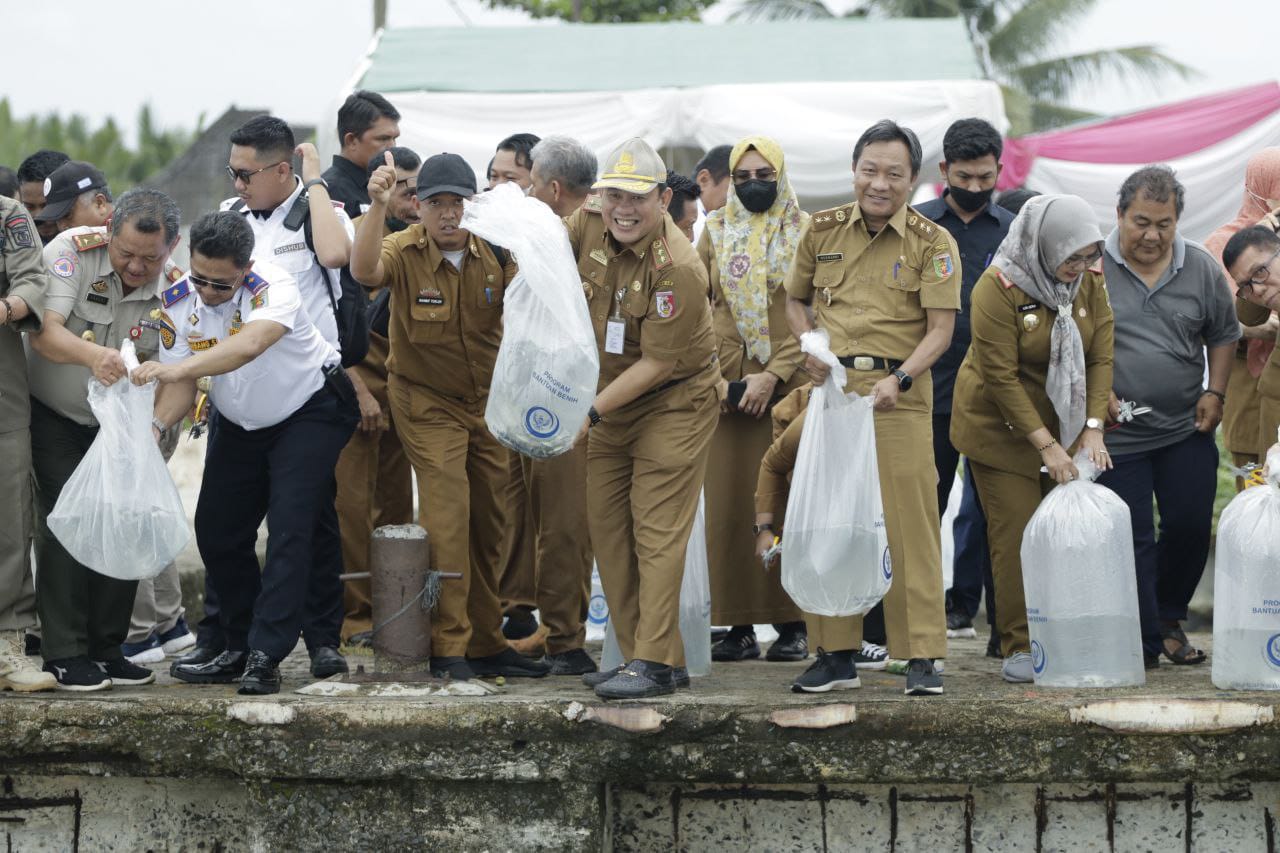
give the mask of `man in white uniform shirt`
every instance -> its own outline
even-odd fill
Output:
[[[358,422],[354,391],[339,363],[339,355],[308,319],[297,286],[283,269],[252,259],[253,233],[241,215],[227,211],[202,216],[190,229],[191,267],[188,277],[167,291],[161,320],[161,360],[133,372],[134,383],[158,380],[155,427],[159,430],[179,421],[194,402],[197,378],[210,376],[218,439],[210,445],[195,519],[197,542],[210,584],[220,602],[220,622],[227,649],[207,663],[176,663],[171,674],[192,684],[240,681],[240,694],[276,693],[281,683],[277,664],[293,650],[315,603],[309,597],[317,576],[328,577],[342,558],[337,548],[325,552],[315,547],[320,516],[332,506],[331,484],[336,460]],[[269,531],[266,561],[260,572],[254,547],[257,531],[265,516]]]

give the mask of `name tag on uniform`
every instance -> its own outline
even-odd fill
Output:
[[[836,252],[834,253],[821,253],[816,256],[816,260],[819,262],[824,262],[839,261],[843,259],[843,252]]]
[[[605,345],[605,352],[611,354],[622,354],[624,350],[625,336],[625,321],[618,319],[609,319],[606,326]]]
[[[1027,304],[1019,305],[1017,310],[1024,313],[1036,310],[1041,307],[1039,303],[1033,302]]]
[[[419,291],[416,300],[417,304],[431,306],[441,306],[445,304],[445,300],[443,295],[440,291],[431,289],[424,289]]]
[[[95,293],[90,293],[86,295],[88,301],[98,304],[107,305],[110,301],[108,296]]]

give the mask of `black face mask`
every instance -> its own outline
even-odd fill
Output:
[[[948,184],[949,193],[959,207],[966,212],[973,213],[979,211],[989,204],[995,188],[975,192]]]
[[[387,217],[385,220],[389,229],[393,233],[397,233],[406,229],[410,223],[400,219],[392,217]]]
[[[777,196],[777,181],[765,181],[753,179],[736,185],[735,190],[738,198],[746,209],[753,213],[763,213],[771,207]]]

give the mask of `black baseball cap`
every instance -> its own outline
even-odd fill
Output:
[[[417,197],[421,200],[443,193],[452,193],[468,199],[477,193],[477,185],[474,171],[460,155],[449,153],[441,153],[430,157],[424,162],[418,175],[416,189]]]
[[[77,199],[82,193],[95,189],[102,189],[109,186],[105,176],[90,163],[82,161],[68,161],[54,170],[44,182],[43,190],[46,200],[46,205],[33,219],[42,222],[56,222],[70,213]]]

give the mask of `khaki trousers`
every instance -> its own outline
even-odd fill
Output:
[[[340,455],[336,469],[337,489],[336,506],[339,522],[345,572],[351,573],[370,571],[370,549],[372,530],[384,525],[410,523],[413,518],[412,470],[405,454],[386,399],[380,401],[388,420],[387,428],[375,433],[367,433],[357,429]],[[345,582],[344,587],[344,619],[340,635],[345,643],[352,635],[372,630],[371,581],[365,579]]]
[[[1262,433],[1261,396],[1256,388],[1258,380],[1249,373],[1245,358],[1237,356],[1233,360],[1226,391],[1226,401],[1223,408],[1222,435],[1224,447],[1238,457],[1254,457],[1245,461],[1258,461],[1258,454],[1263,453],[1275,440],[1274,428],[1269,442]]]
[[[389,381],[389,397],[404,451],[417,477],[420,505],[419,524],[429,531],[432,569],[461,573],[463,578],[442,581],[439,602],[432,619],[432,655],[481,657],[496,654],[509,647],[500,630],[502,617],[497,594],[496,572],[503,525],[501,490],[507,471],[507,451],[490,435],[483,418],[485,401],[461,402],[391,374]]]
[[[36,598],[30,557],[35,520],[30,429],[25,427],[0,434],[0,493],[6,497],[0,504],[0,631],[31,629],[36,625]]]
[[[781,586],[781,573],[776,569],[765,571],[754,548],[755,538],[751,531],[755,518],[754,493],[760,464],[772,438],[772,423],[768,414],[758,419],[742,413],[721,413],[711,442],[705,485],[705,510],[713,625],[781,624],[801,620],[802,614]]]
[[[1043,499],[1056,483],[1046,475],[1032,477],[1000,470],[969,460],[980,501],[987,519],[987,532],[993,573],[996,615],[996,629],[1000,635],[1002,654],[1007,657],[1017,652],[1030,652],[1030,647],[1021,559],[1021,547],[1025,528]]]
[[[135,596],[126,643],[141,643],[153,634],[158,636],[171,630],[185,613],[182,603],[182,593],[177,563],[171,563],[153,578],[139,580]]]
[[[946,632],[944,595],[941,572],[941,543],[932,435],[932,385],[929,373],[917,378],[911,390],[900,395],[898,405],[893,411],[875,413],[877,461],[893,575],[893,581],[883,601],[889,656],[901,659],[925,658],[934,659],[946,657]],[[821,647],[829,651],[860,649],[862,639],[862,616],[830,617],[805,614],[811,649]],[[867,395],[884,373],[850,371],[846,391]]]
[[[683,667],[684,654],[679,627],[679,597],[689,536],[703,483],[710,440],[715,427],[718,403],[712,385],[689,386],[696,378],[627,407],[622,414],[614,414],[590,431],[587,466],[589,528],[610,613],[624,661],[639,659]]]
[[[499,566],[499,595],[503,614],[519,609],[532,612],[537,606],[536,555],[536,528],[521,454],[509,450],[508,472],[501,497],[504,503],[506,522]]]

